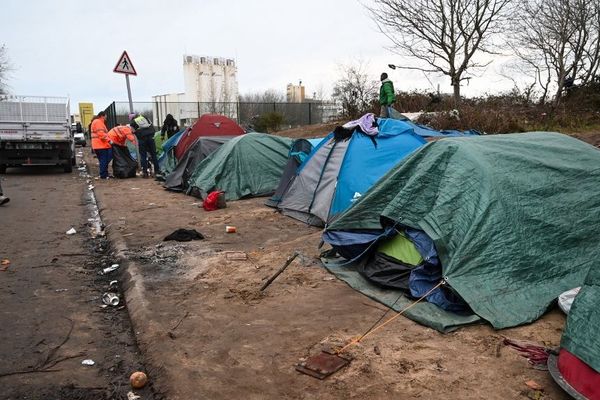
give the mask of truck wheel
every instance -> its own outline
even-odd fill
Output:
[[[6,174],[7,166],[6,164],[0,164],[0,174]]]
[[[72,165],[69,163],[63,165],[63,169],[65,173],[71,173],[72,171]]]

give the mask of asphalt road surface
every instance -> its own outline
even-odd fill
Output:
[[[97,273],[112,262],[106,240],[92,238],[88,224],[90,213],[86,179],[78,174],[77,170],[67,175],[59,168],[31,167],[27,168],[9,168],[6,175],[0,175],[4,192],[11,200],[8,204],[0,207],[0,260],[4,260],[0,266],[0,377],[0,399],[122,399],[131,390],[128,379],[133,371],[143,369],[142,359],[138,351],[125,307],[102,307],[101,294],[106,291],[111,280],[119,280],[119,271],[102,276]],[[149,388],[135,393],[142,394],[144,399],[153,398]],[[65,233],[73,227],[78,232],[72,236]],[[82,360],[94,360],[94,365],[83,365]]]

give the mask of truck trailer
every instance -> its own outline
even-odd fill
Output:
[[[0,97],[0,173],[5,173],[8,167],[27,165],[61,165],[66,173],[72,172],[72,167],[75,163],[75,156],[73,134],[70,128],[70,106],[69,99],[65,97],[53,97],[5,95]]]

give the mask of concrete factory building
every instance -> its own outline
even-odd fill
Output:
[[[209,56],[183,55],[184,93],[165,94],[153,96],[155,123],[161,123],[165,116],[170,113],[183,125],[189,125],[202,114],[209,113],[218,113],[227,115],[236,119],[236,104],[238,100],[238,92],[237,69],[235,59]]]

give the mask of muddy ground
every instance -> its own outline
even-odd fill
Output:
[[[10,204],[0,207],[0,259],[7,259],[11,263],[0,268],[0,399],[46,399],[50,400],[101,399],[126,399],[130,388],[128,378],[130,373],[144,368],[125,307],[101,308],[101,295],[107,288],[110,280],[121,280],[119,271],[101,277],[97,272],[112,262],[108,240],[90,238],[89,222],[89,199],[85,194],[86,180],[76,173],[64,174],[60,168],[32,168],[9,168],[7,174],[0,176],[5,194],[11,198]],[[138,392],[148,399],[153,398],[150,389]],[[81,365],[86,358],[96,362],[93,366]],[[78,232],[73,235],[65,234],[72,226]]]
[[[564,315],[555,308],[531,325],[496,332],[487,325],[469,326],[448,334],[441,334],[402,317],[349,351],[355,357],[350,366],[323,381],[295,372],[294,364],[319,350],[324,343],[340,344],[362,333],[380,317],[385,308],[329,275],[318,263],[320,230],[280,215],[264,205],[264,198],[230,202],[226,209],[206,213],[196,198],[163,190],[160,184],[152,180],[137,178],[96,183],[96,190],[110,239],[128,246],[127,258],[134,268],[129,284],[136,307],[130,311],[155,389],[170,399],[206,398],[211,399],[245,398],[250,399],[385,399],[389,398],[514,399],[522,398],[567,399],[565,395],[545,371],[536,370],[512,350],[501,345],[502,337],[531,341],[549,346],[558,346],[565,321]],[[163,238],[178,228],[194,228],[205,236],[204,240],[184,243],[162,242]],[[260,292],[259,287],[296,251],[302,255],[266,291]],[[524,383],[532,379],[543,387],[543,393],[531,392]],[[225,233],[225,225],[235,225],[238,233]]]

